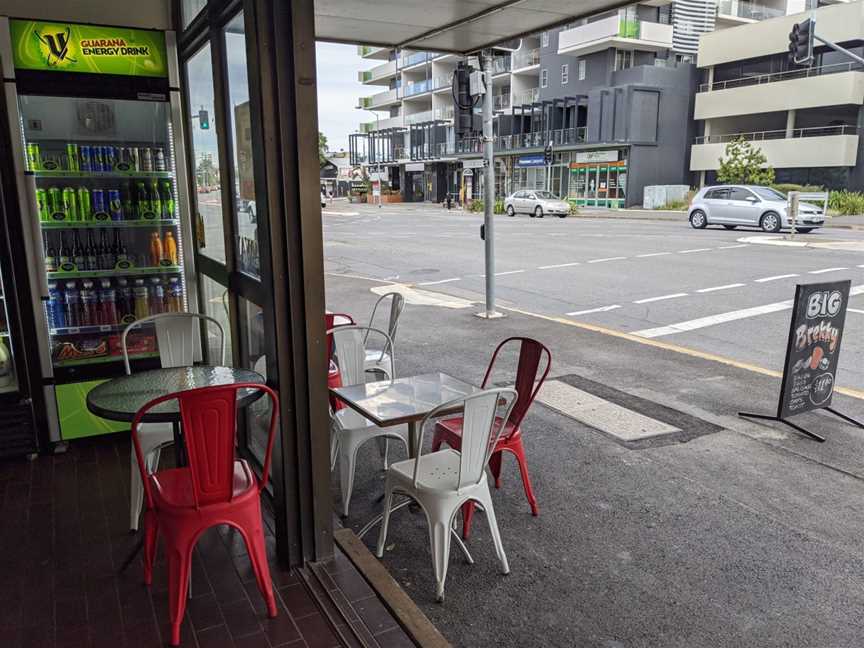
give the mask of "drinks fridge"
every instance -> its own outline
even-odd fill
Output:
[[[40,295],[38,302],[47,389],[56,408],[54,440],[63,440],[128,428],[128,424],[113,424],[88,413],[85,402],[86,394],[99,381],[124,373],[120,334],[129,323],[150,315],[188,310],[190,299],[188,200],[185,194],[185,164],[179,124],[180,111],[176,79],[169,83],[169,56],[163,32],[35,21],[9,20],[14,59],[18,122],[12,129],[20,142],[19,161],[34,263]],[[126,342],[134,371],[159,366],[156,336],[152,325],[131,330]]]

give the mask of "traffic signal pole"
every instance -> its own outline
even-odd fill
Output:
[[[493,137],[492,57],[492,50],[484,50],[481,55],[484,85],[482,112],[482,132],[484,167],[484,224],[486,310],[477,315],[489,319],[503,317],[502,313],[496,311],[495,286],[494,206],[496,198],[495,191]]]

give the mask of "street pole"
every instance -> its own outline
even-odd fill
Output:
[[[482,53],[482,63],[484,86],[482,114],[483,122],[484,183],[485,187],[484,208],[485,277],[486,295],[486,310],[478,316],[489,319],[503,317],[501,313],[497,312],[495,306],[495,281],[494,216],[495,193],[493,134],[492,60],[492,51],[488,49]]]

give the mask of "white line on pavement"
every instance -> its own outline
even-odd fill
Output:
[[[511,275],[512,274],[523,273],[526,271],[523,269],[519,269],[521,270],[517,270],[500,272],[495,273],[495,276]]]
[[[451,278],[442,280],[423,282],[419,283],[415,285],[422,286],[426,286],[435,285],[453,282],[462,280],[459,276],[455,278]]]
[[[864,268],[864,264],[860,265],[856,266],[859,268]]]
[[[849,269],[845,267],[835,267],[833,268],[829,268],[811,271],[809,271],[809,274],[819,274]]]
[[[605,312],[613,310],[620,308],[620,305],[613,305],[596,308],[566,313],[566,315],[571,316],[575,316],[593,313],[598,312]]]
[[[742,287],[746,285],[743,283],[735,283],[731,284],[713,287],[702,289],[696,290],[697,293],[708,293],[723,290]]]
[[[647,338],[653,338],[690,331],[706,327],[765,314],[777,312],[791,308],[794,300],[785,300],[785,301],[733,311],[659,327],[636,331],[631,334]],[[864,284],[850,288],[850,296],[864,293]]]
[[[864,310],[851,308],[847,308],[847,312],[851,312],[860,314],[864,314]]]
[[[713,249],[711,248],[699,248],[697,249],[692,249],[684,250],[677,252],[680,254],[685,254],[699,252],[707,251],[711,251]]]
[[[771,276],[754,280],[757,283],[761,283],[788,278],[791,278],[799,276],[798,274],[785,274],[783,275]]]
[[[537,269],[543,270],[574,266],[580,265],[580,262],[570,262],[572,263],[567,263],[551,265],[541,266],[537,267]]]
[[[720,246],[716,249],[733,249],[747,247],[750,245],[748,244],[737,244],[735,245]]]
[[[586,262],[590,264],[597,263],[618,260],[624,260],[628,258],[620,255],[619,257],[615,257],[603,258],[589,260]]]
[[[644,258],[660,256],[666,255],[670,255],[673,253],[669,252],[658,252],[656,253],[652,253],[636,255],[638,259],[639,258]]]
[[[634,301],[633,304],[641,304],[663,300],[671,299],[676,298],[687,296],[687,293],[676,293],[672,294],[649,298]]]

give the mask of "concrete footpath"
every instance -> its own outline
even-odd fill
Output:
[[[454,646],[680,647],[801,646],[859,647],[864,633],[864,561],[864,431],[824,413],[799,416],[795,422],[827,437],[822,445],[776,424],[763,425],[737,417],[738,410],[769,412],[776,408],[780,379],[748,368],[744,363],[709,358],[671,345],[625,339],[510,310],[504,319],[487,321],[476,318],[475,295],[464,293],[465,304],[409,303],[400,323],[397,341],[397,373],[404,375],[441,371],[478,383],[496,343],[511,335],[528,335],[544,342],[554,355],[550,379],[591,392],[596,398],[618,402],[646,417],[665,421],[688,433],[634,446],[567,415],[566,390],[557,390],[554,408],[536,403],[523,424],[524,441],[541,515],[532,518],[512,457],[504,460],[502,489],[492,492],[511,575],[501,576],[483,514],[476,514],[469,547],[477,563],[469,566],[453,547],[444,603],[436,605],[426,517],[403,510],[393,514],[383,563]],[[348,526],[357,531],[381,510],[382,477],[380,457],[374,442],[361,449]],[[328,276],[327,306],[365,321],[384,283],[362,279]],[[864,419],[864,399],[835,395],[834,406],[849,415]],[[377,527],[364,540],[372,548],[377,540]],[[766,343],[783,345],[782,335],[766,337]]]
[[[570,217],[577,218],[603,218],[672,221],[687,221],[687,214],[682,211],[648,210],[642,209],[621,209],[615,210],[583,207],[579,209],[579,214]],[[851,215],[849,216],[834,216],[828,219],[823,227],[850,229],[864,229],[864,215]]]

